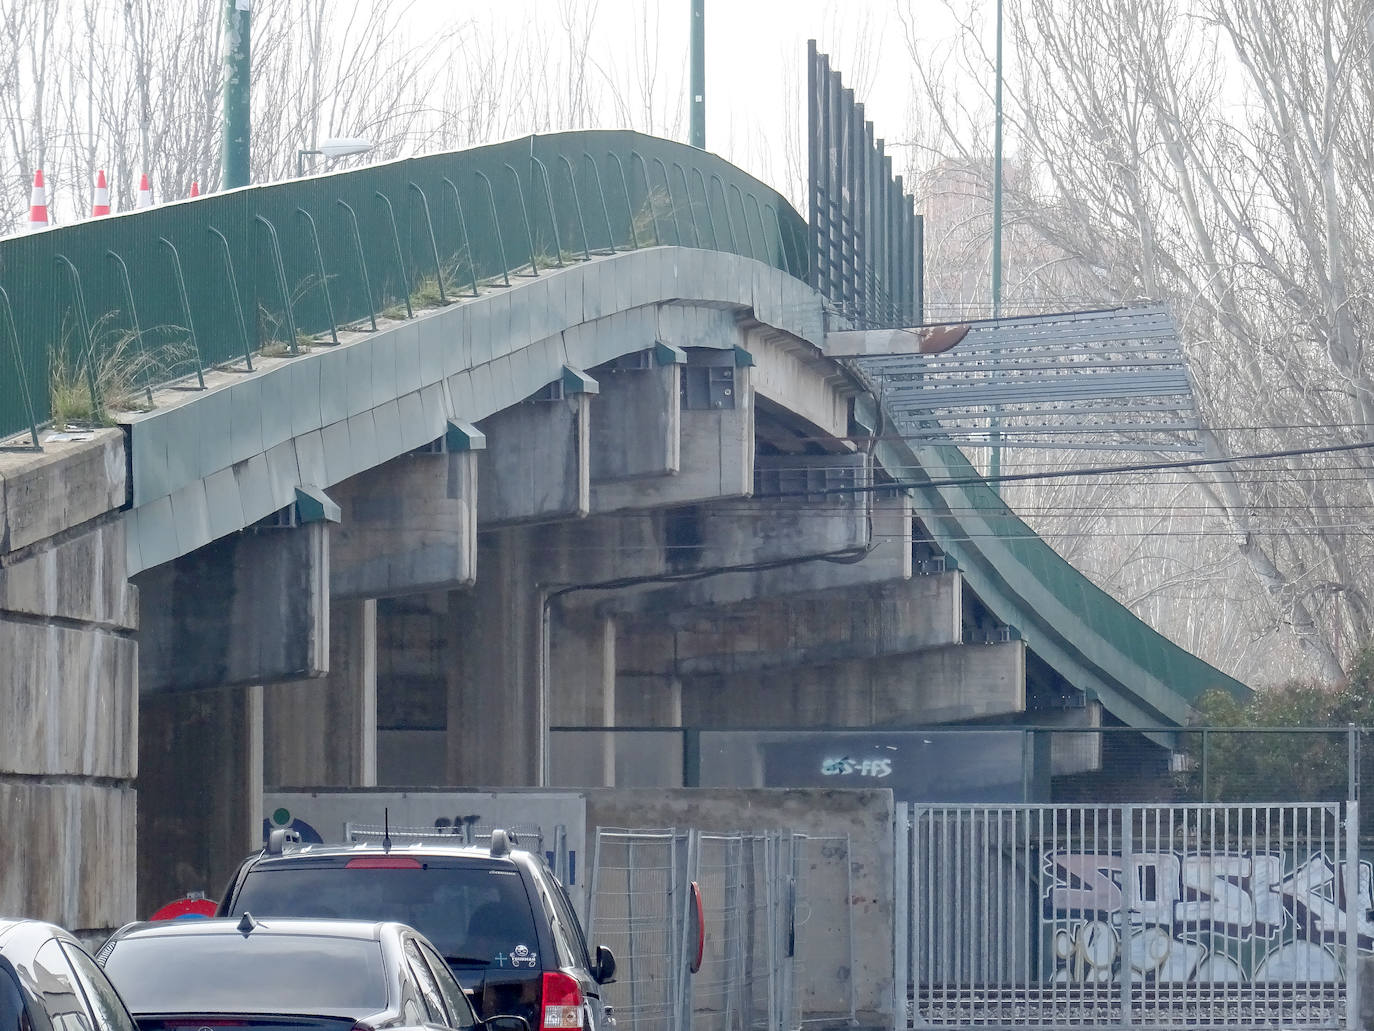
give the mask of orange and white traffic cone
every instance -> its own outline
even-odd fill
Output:
[[[97,179],[94,191],[92,210],[92,217],[106,216],[110,214],[109,194],[105,171],[101,168],[97,174]]]
[[[194,198],[200,195],[200,191],[198,182],[193,180],[191,184],[189,197]]]
[[[49,222],[43,173],[40,169],[35,172],[34,182],[31,193],[31,204],[29,222],[29,229],[38,229],[47,227]]]
[[[147,173],[142,173],[137,197],[136,208],[147,208],[152,206],[152,193]]]

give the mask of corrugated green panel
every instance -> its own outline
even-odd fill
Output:
[[[984,483],[972,483],[956,488],[963,494],[966,508],[983,521],[998,535],[997,543],[1013,556],[1016,565],[1084,623],[1091,633],[1128,658],[1131,662],[1190,702],[1210,688],[1221,688],[1243,696],[1247,688],[1160,634],[1083,575],[1036,534]],[[978,480],[977,472],[957,448],[939,448],[940,463],[950,478]],[[961,565],[973,559],[960,551],[976,553],[980,546],[978,538],[967,536],[960,542],[956,533],[951,544]],[[1006,580],[1017,576],[1017,570],[1004,567],[997,572]]]
[[[776,192],[717,157],[690,147],[625,131],[587,131],[518,139],[472,150],[407,159],[346,173],[249,188],[0,241],[0,281],[13,303],[23,369],[41,423],[50,419],[51,366],[55,354],[74,368],[84,351],[69,271],[55,259],[64,254],[77,269],[95,339],[95,365],[109,368],[160,383],[198,371],[191,324],[203,367],[243,360],[245,326],[251,349],[292,343],[288,325],[326,341],[332,324],[356,324],[419,291],[437,295],[436,254],[446,297],[470,291],[472,281],[497,280],[597,252],[659,243],[727,250],[757,258],[806,279],[803,220]],[[0,316],[0,438],[24,430],[29,423],[4,319]],[[107,252],[117,253],[127,264],[147,362],[130,360],[132,317],[119,267]],[[190,319],[182,307],[172,251],[179,257],[190,301]]]

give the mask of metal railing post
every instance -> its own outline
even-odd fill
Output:
[[[254,218],[267,228],[271,242],[276,273],[283,300],[290,338],[288,346],[290,353],[294,355],[299,353],[297,338],[298,334],[294,317],[289,288],[287,281],[277,233],[274,225],[266,218],[260,214],[255,214]]]
[[[400,284],[401,293],[404,300],[408,318],[414,318],[414,313],[410,298],[410,289],[393,206],[391,200],[378,189],[373,195],[386,205],[391,231]]]
[[[309,228],[314,251],[317,261],[317,267],[324,296],[330,327],[331,340],[336,347],[339,343],[336,320],[327,281],[327,275],[324,264],[315,222],[310,213],[303,208],[298,206],[295,213],[304,218]]]
[[[369,316],[372,331],[376,332],[377,328],[373,297],[370,284],[370,277],[368,271],[356,213],[352,207],[342,199],[336,198],[336,203],[345,210],[349,218],[366,296],[366,305]]]
[[[32,401],[32,397],[24,368],[17,329],[8,293],[0,286],[0,301],[3,305],[4,312],[11,339],[16,373],[21,395],[29,421],[32,446],[35,451],[42,451],[37,429],[36,413]]]
[[[449,303],[444,291],[442,265],[439,254],[427,197],[421,187],[413,181],[408,181],[408,187],[419,195],[425,219],[432,255],[436,270],[436,284],[441,304],[447,305]]]
[[[153,402],[151,382],[152,363],[148,357],[136,309],[131,280],[126,263],[119,254],[112,250],[106,250],[106,258],[114,261],[121,271],[121,277],[130,311],[130,319],[134,332],[141,363],[143,367],[142,374],[145,380],[144,385],[146,398],[150,406]],[[237,293],[235,285],[234,292],[237,305]],[[230,270],[232,279],[232,266]]]

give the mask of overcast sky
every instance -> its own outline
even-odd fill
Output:
[[[807,40],[814,37],[848,84],[857,86],[878,134],[893,143],[907,135],[910,60],[898,3],[929,29],[921,34],[932,43],[952,37],[955,21],[945,0],[705,0],[707,147],[782,188],[783,138],[790,131],[800,134],[805,118],[804,63]],[[678,95],[685,113],[691,0],[597,0],[592,58],[611,75],[626,75],[645,24],[656,27],[660,90]],[[557,32],[558,0],[423,0],[434,18],[463,18],[484,26],[518,32],[542,20]],[[957,11],[991,15],[991,0],[949,0]],[[684,113],[680,134],[685,139],[687,122]],[[615,125],[608,111],[606,126]]]

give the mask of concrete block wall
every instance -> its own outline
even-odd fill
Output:
[[[124,533],[116,511],[125,504],[127,491],[124,437],[119,430],[101,430],[83,440],[47,443],[43,454],[0,454],[0,822],[9,858],[0,864],[0,914],[46,919],[96,937],[133,917],[136,838],[134,779],[138,771],[137,593],[127,583]]]

